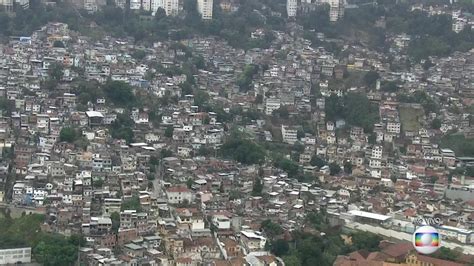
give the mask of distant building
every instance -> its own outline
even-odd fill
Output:
[[[330,6],[330,21],[332,22],[336,22],[336,21],[344,16],[345,4],[345,0],[324,0],[324,2],[328,3]]]
[[[2,9],[6,11],[7,12],[13,12],[14,0],[0,0],[0,8],[1,6],[0,10],[2,10]]]
[[[162,8],[165,12],[167,16],[176,16],[179,12],[179,0],[151,0],[151,10],[153,15],[156,15],[156,10],[157,12],[158,8]]]
[[[84,8],[87,12],[92,13],[94,13],[98,11],[98,7],[97,0],[84,0]]]
[[[281,126],[281,130],[283,141],[284,142],[291,144],[293,144],[298,141],[297,134],[297,130],[283,125]]]
[[[6,249],[1,249],[0,252],[0,265],[10,264],[25,263],[31,263],[31,247],[26,248]]]
[[[287,13],[288,17],[295,17],[297,12],[297,0],[287,0]]]
[[[212,19],[213,13],[213,0],[198,0],[197,3],[197,7],[198,11],[201,15],[202,19],[208,20],[206,19]]]
[[[273,111],[274,111],[280,108],[281,104],[281,100],[278,98],[267,98],[265,102],[265,111],[266,115],[272,115]]]

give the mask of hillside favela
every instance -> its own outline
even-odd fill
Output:
[[[474,266],[474,0],[0,0],[0,265],[59,266],[391,266]]]

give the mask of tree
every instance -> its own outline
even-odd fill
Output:
[[[343,103],[342,98],[339,97],[335,94],[331,94],[329,97],[325,98],[325,105],[326,121],[334,121],[339,118],[343,117]]]
[[[192,178],[188,178],[187,182],[186,182],[188,189],[191,189],[193,184],[194,184],[194,180]]]
[[[452,250],[445,247],[441,247],[437,252],[433,254],[433,256],[440,259],[452,261],[456,261],[458,259],[460,254],[457,252]]]
[[[104,182],[105,181],[101,178],[97,178],[97,179],[93,181],[93,187],[96,188],[101,188],[103,186]]]
[[[173,152],[170,150],[166,149],[162,149],[160,152],[161,159],[162,158],[164,158],[173,156]]]
[[[380,75],[375,71],[368,71],[364,76],[364,83],[365,83],[367,87],[371,88],[375,88],[376,82],[379,78],[380,80]]]
[[[60,137],[60,141],[71,143],[73,143],[77,138],[78,137],[75,129],[70,127],[65,127],[61,129],[59,139]]]
[[[141,212],[142,210],[139,197],[137,196],[132,196],[131,198],[126,200],[122,201],[121,207],[121,211],[128,210],[136,210],[137,212]]]
[[[54,40],[53,47],[58,48],[65,48],[65,46],[63,42],[58,40],[56,40],[55,42]]]
[[[123,139],[127,141],[127,143],[133,142],[132,141],[134,137],[134,134],[132,129],[134,125],[133,121],[128,114],[124,113],[125,114],[119,114],[114,122],[109,126],[111,136],[116,139]]]
[[[132,89],[130,85],[124,82],[120,81],[113,81],[109,80],[104,84],[103,89],[104,93],[108,100],[109,100],[116,105],[122,107],[130,107],[134,105],[136,101],[135,95],[133,93]]]
[[[141,60],[145,58],[146,54],[147,53],[143,50],[140,49],[136,50],[132,53],[132,57],[137,60]]]
[[[465,173],[467,176],[474,177],[474,166],[470,166],[466,167]]]
[[[299,171],[299,164],[291,160],[284,158],[277,158],[274,163],[274,166],[279,168],[283,170],[287,173],[288,173],[288,177],[292,178],[296,177]]]
[[[261,146],[256,143],[245,138],[239,134],[234,132],[230,136],[221,147],[222,154],[225,156],[230,157],[239,162],[247,165],[254,164],[260,164],[264,162],[265,156],[265,150]]]
[[[256,65],[247,65],[237,80],[237,84],[239,87],[241,91],[245,92],[249,90],[250,90],[252,84],[252,80],[254,76],[258,73],[259,69],[260,68]]]
[[[276,110],[273,111],[273,114],[278,115],[278,117],[285,119],[288,119],[289,115],[289,112],[287,107],[286,106],[282,106]]]
[[[51,63],[49,67],[48,72],[50,79],[55,82],[59,82],[62,78],[64,74],[63,71],[63,67],[61,64],[57,63]]]
[[[283,239],[277,239],[277,240],[272,242],[271,245],[271,252],[277,256],[281,257],[282,256],[287,254],[289,250],[289,242]]]
[[[297,255],[292,255],[288,256],[284,256],[283,259],[285,263],[286,266],[298,266],[302,265],[300,260],[299,259]]]
[[[442,124],[441,120],[437,118],[436,118],[432,120],[431,125],[432,129],[440,129]]]
[[[255,196],[260,196],[262,195],[263,185],[263,184],[260,178],[257,177],[254,181],[252,191],[252,195]]]
[[[110,217],[112,221],[112,231],[116,233],[118,233],[118,231],[120,227],[120,214],[117,212],[113,212],[110,216]]]
[[[382,81],[381,88],[382,90],[388,92],[396,92],[398,90],[398,86],[397,82],[393,81],[384,81],[383,83]]]
[[[352,170],[353,166],[351,162],[350,161],[346,161],[343,166],[344,172],[347,174],[352,174]]]
[[[383,238],[375,234],[369,232],[365,232],[357,231],[359,232],[352,233],[351,236],[352,241],[354,250],[359,250],[363,249],[371,252],[374,251],[378,250],[378,248],[379,244],[382,239]]]
[[[200,91],[198,91],[194,96],[194,105],[196,105],[200,107],[204,106],[204,105],[208,104],[209,100],[209,96],[206,92]]]
[[[9,100],[5,97],[1,97],[3,98],[0,98],[0,116],[3,112],[4,115],[9,116],[10,116],[13,111],[15,110],[15,106],[13,101]]]
[[[364,128],[365,132],[371,132],[374,124],[379,118],[378,110],[378,106],[371,103],[365,94],[359,93],[348,93],[344,98],[344,104],[343,111],[344,117],[349,124],[362,127]]]
[[[170,138],[174,137],[173,136],[174,128],[173,126],[169,126],[165,129],[164,136]]]
[[[341,169],[341,167],[336,163],[330,163],[329,166],[330,171],[330,175],[336,175],[340,173]]]
[[[272,239],[275,237],[280,235],[284,233],[284,231],[282,227],[277,223],[272,222],[272,221],[268,219],[261,222],[261,230],[263,230],[268,237]]]
[[[319,155],[314,154],[311,159],[310,164],[313,166],[318,166],[316,167],[320,168],[326,165],[326,162],[318,156]]]

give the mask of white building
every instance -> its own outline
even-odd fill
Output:
[[[295,17],[297,12],[297,0],[287,0],[287,13],[288,17]]]
[[[115,4],[116,6],[121,8],[123,9],[125,8],[126,0],[115,0]]]
[[[230,220],[227,216],[223,215],[214,215],[212,219],[212,223],[215,225],[218,230],[225,230],[230,229]]]
[[[297,131],[296,129],[292,129],[286,126],[282,125],[281,128],[281,130],[283,142],[291,144],[293,144],[298,140],[297,137]]]
[[[345,0],[325,0],[322,2],[325,2],[329,4],[330,6],[330,21],[332,22],[336,22],[336,21],[344,16],[345,2]]]
[[[26,248],[6,249],[4,249],[0,250],[0,265],[12,264],[23,263],[31,263],[31,247]]]
[[[387,132],[392,133],[394,133],[399,134],[400,132],[401,124],[398,122],[388,122],[387,125]]]
[[[168,199],[168,203],[173,204],[178,204],[182,203],[186,201],[190,203],[193,201],[193,195],[191,191],[185,187],[177,186],[173,187],[171,187],[166,190],[166,194]]]
[[[272,115],[273,111],[274,111],[280,108],[281,104],[281,100],[278,98],[267,98],[265,102],[265,111],[266,115]]]
[[[130,0],[130,9],[133,10],[139,10],[141,7],[141,0]]]
[[[96,0],[84,0],[84,8],[87,12],[92,13],[94,13],[98,11],[98,7],[97,2]]]
[[[7,12],[13,12],[14,2],[14,0],[0,0],[0,7]]]
[[[179,0],[144,0],[147,1],[151,1],[151,10],[153,13],[153,15],[155,15],[158,8],[163,8],[167,16],[176,16],[179,12]]]
[[[371,157],[371,158],[380,160],[381,158],[382,160],[382,156],[383,150],[382,146],[374,146],[372,150]]]
[[[212,19],[213,13],[213,0],[198,0],[197,3],[197,7],[198,11],[201,15],[202,19],[208,20],[206,19]]]

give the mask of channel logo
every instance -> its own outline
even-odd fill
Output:
[[[422,254],[431,254],[437,251],[441,246],[441,239],[440,235],[434,227],[428,226],[422,226],[416,230],[413,235],[413,244],[416,251]]]

